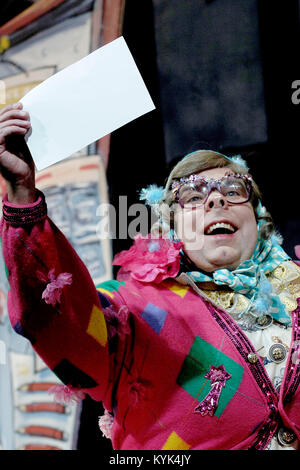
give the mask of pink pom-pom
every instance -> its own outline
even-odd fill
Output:
[[[42,297],[47,304],[51,304],[53,306],[60,302],[61,296],[62,294],[62,290],[66,285],[70,285],[72,282],[72,274],[68,273],[62,273],[55,277],[54,270],[55,269],[51,269],[48,274],[48,280],[50,280],[46,288],[43,292]]]
[[[295,253],[296,257],[300,260],[300,245],[296,245],[294,248]]]
[[[127,322],[129,311],[128,307],[123,305],[117,312],[113,306],[105,307],[104,312],[105,318],[109,327],[109,331],[112,338],[116,335],[123,339],[125,335],[130,333],[130,328]]]
[[[146,380],[140,379],[135,381],[134,381],[130,384],[128,402],[130,406],[135,407],[139,405],[140,403],[149,401],[151,398],[153,392],[152,388],[152,384],[148,381]]]
[[[54,394],[54,400],[58,403],[64,404],[73,403],[80,403],[81,400],[85,398],[85,393],[79,389],[75,389],[69,386],[65,385],[56,385],[52,387],[48,390],[49,395],[50,394]]]
[[[114,417],[105,409],[104,413],[105,414],[100,417],[99,418],[98,424],[103,436],[109,439],[111,439],[111,433]]]

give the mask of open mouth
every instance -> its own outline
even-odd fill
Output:
[[[218,223],[213,223],[207,227],[205,231],[205,235],[229,235],[233,234],[237,231],[237,227],[236,227],[230,223],[226,222],[216,222]]]

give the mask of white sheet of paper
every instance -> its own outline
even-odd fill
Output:
[[[23,104],[24,109],[29,112],[31,121],[32,131],[26,139],[37,169],[41,170],[67,157],[131,121],[154,109],[154,104],[125,41],[123,37],[119,38],[98,49],[82,59],[52,76],[33,89],[20,100]]]

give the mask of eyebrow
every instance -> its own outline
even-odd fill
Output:
[[[191,188],[190,186],[198,183],[199,185],[199,182],[191,182],[184,185],[180,188],[180,193],[181,195],[189,191],[195,191],[195,188]]]

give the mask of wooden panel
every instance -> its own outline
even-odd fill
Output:
[[[103,5],[102,28],[100,39],[101,45],[104,45],[119,37],[122,31],[124,11],[125,5],[125,0],[115,0],[113,3],[109,0],[104,0]],[[109,155],[110,141],[110,134],[109,134],[98,141],[97,152],[100,153],[103,158],[105,167],[107,168]]]

